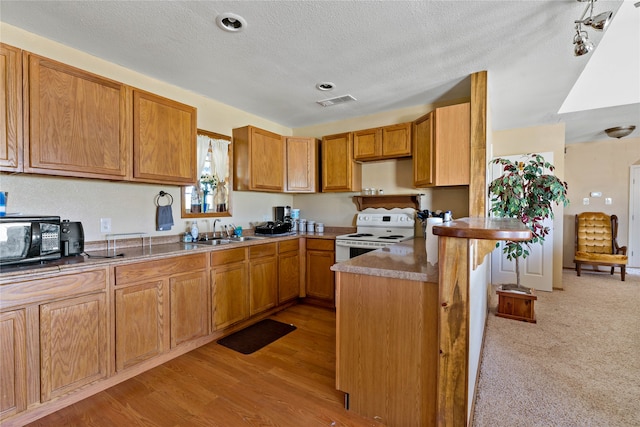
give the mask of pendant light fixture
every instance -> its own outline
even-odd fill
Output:
[[[588,40],[588,33],[582,29],[582,26],[588,26],[598,31],[604,31],[611,22],[613,14],[611,11],[603,12],[593,17],[593,7],[596,0],[576,0],[580,2],[588,2],[588,3],[580,19],[574,21],[576,32],[573,39],[574,49],[574,56],[581,56],[586,54],[593,50],[594,46],[592,42]],[[589,16],[587,17],[587,12],[589,12]]]

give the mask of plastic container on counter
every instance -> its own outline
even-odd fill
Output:
[[[313,233],[315,230],[315,221],[311,220],[308,220],[306,230],[309,233]]]
[[[318,233],[323,233],[324,231],[324,224],[322,223],[316,223],[315,226],[315,232]]]

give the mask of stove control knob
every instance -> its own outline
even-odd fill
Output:
[[[361,219],[365,221],[369,221],[370,218],[367,216],[362,216]]]

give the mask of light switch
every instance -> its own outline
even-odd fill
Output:
[[[589,205],[590,201],[590,199],[585,197],[584,199],[583,197],[583,205]]]
[[[602,196],[602,192],[591,192],[590,195],[592,197],[600,197]]]
[[[605,198],[605,205],[612,205],[612,198]]]

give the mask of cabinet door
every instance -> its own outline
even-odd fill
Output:
[[[25,410],[27,406],[26,335],[25,310],[16,310],[0,314],[0,420],[16,414]]]
[[[251,189],[256,190],[273,191],[282,192],[284,189],[284,143],[281,136],[271,132],[256,128],[251,127],[250,132],[250,175]]]
[[[171,334],[171,349],[184,342],[199,337],[204,336],[208,334],[208,286],[207,273],[203,271],[195,273],[182,275],[170,278],[169,282],[170,290]]]
[[[106,295],[103,291],[95,294],[77,297],[40,305],[41,382],[41,400],[46,401],[107,376],[108,350],[108,341]]]
[[[24,138],[25,149],[24,170],[30,172],[58,175],[111,179],[125,179],[128,172],[127,158],[130,140],[127,135],[126,90],[124,85],[48,59],[28,53],[24,62],[27,83],[24,100],[25,133]]]
[[[22,80],[22,55],[20,49],[0,43],[0,69],[1,73],[0,80],[0,117],[4,117],[0,124],[0,171],[22,171]]]
[[[133,180],[157,183],[170,183],[179,185],[193,184],[197,181],[196,147],[197,130],[196,125],[196,108],[143,91],[133,89]]]
[[[269,257],[251,261],[250,266],[250,316],[254,315],[276,306],[277,302],[277,262],[276,257]]]
[[[278,303],[280,304],[296,298],[300,295],[300,256],[299,251],[296,247],[296,250],[279,254],[278,265]],[[297,247],[297,241],[295,241],[296,245]]]
[[[344,133],[322,137],[322,192],[336,192],[361,191],[361,165],[353,161],[353,154],[352,133]]]
[[[329,269],[335,262],[335,253],[332,251],[327,251],[307,250],[306,254],[307,258],[307,287],[306,292],[307,296],[329,301],[333,304],[335,297],[335,285],[334,272]]]
[[[411,122],[382,127],[382,157],[389,158],[407,157],[412,155]]]
[[[218,330],[245,319],[249,317],[248,267],[245,261],[236,263],[223,265],[213,268],[211,273],[212,293],[212,307],[213,311],[212,320],[212,330]]]
[[[438,108],[435,113],[434,135],[435,163],[435,186],[469,185],[470,179],[470,103],[464,103]]]
[[[433,111],[414,121],[413,130],[413,167],[414,187],[421,187],[430,186],[434,184],[434,179],[433,160],[432,156],[434,151],[433,144]]]
[[[165,330],[165,323],[168,319],[164,312],[167,305],[164,300],[162,281],[157,281],[119,288],[115,289],[116,341],[116,369],[120,371],[132,365],[160,354],[166,350],[168,346],[167,332]]]
[[[354,159],[357,160],[362,160],[378,158],[382,157],[382,128],[373,128],[375,129],[360,130],[353,133]]]
[[[304,137],[285,137],[286,163],[286,192],[314,192],[318,191],[319,182],[318,181],[318,140],[314,138]]]

